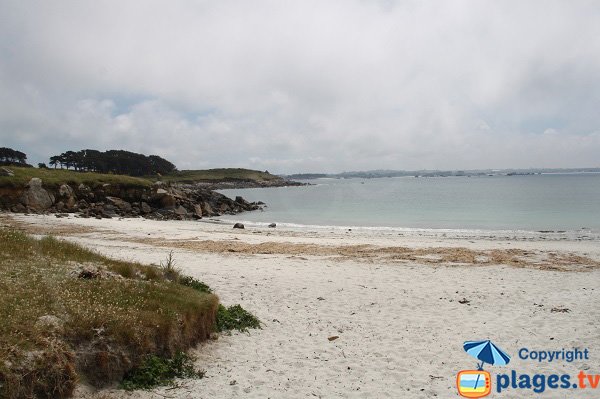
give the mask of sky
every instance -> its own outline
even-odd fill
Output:
[[[183,169],[244,167],[277,173],[328,172],[377,169],[461,169],[551,167],[600,167],[600,1],[502,1],[284,0],[54,1],[0,0],[0,145],[26,152],[30,163],[47,162],[49,157],[67,150],[92,149],[121,149],[164,157]]]

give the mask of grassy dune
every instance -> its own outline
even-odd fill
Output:
[[[82,183],[93,188],[106,183],[128,187],[147,187],[157,180],[168,182],[192,183],[198,182],[247,181],[264,182],[276,181],[282,178],[265,172],[246,169],[239,169],[229,168],[225,169],[191,170],[178,171],[172,174],[161,176],[136,177],[121,175],[86,172],[79,172],[71,170],[29,168],[10,166],[8,168],[14,172],[15,176],[0,176],[0,187],[22,187],[33,177],[41,178],[45,187],[55,187],[65,184],[78,185]]]
[[[103,184],[110,184],[119,185],[127,187],[149,187],[152,183],[150,180],[131,176],[85,172],[79,172],[71,170],[29,168],[9,166],[7,168],[14,172],[14,176],[0,176],[0,187],[22,187],[33,177],[41,178],[45,187],[57,187],[63,184],[77,185],[84,184],[94,188]]]
[[[215,329],[215,320],[218,307],[218,298],[212,294],[198,281],[180,276],[175,270],[113,260],[73,244],[48,237],[39,240],[16,231],[0,229],[0,321],[0,397],[68,397],[79,380],[98,386],[121,380],[126,373],[142,364],[149,354],[171,357],[204,339]]]

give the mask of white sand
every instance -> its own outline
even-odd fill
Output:
[[[515,370],[519,373],[571,374],[573,379],[580,369],[600,375],[600,269],[567,272],[497,265],[424,264],[417,261],[394,262],[313,254],[267,254],[208,252],[196,249],[175,248],[177,267],[211,285],[225,305],[239,303],[260,318],[264,325],[262,330],[224,335],[197,348],[198,366],[206,370],[206,378],[199,380],[182,380],[178,388],[128,394],[117,390],[88,394],[81,390],[80,397],[187,398],[301,398],[307,397],[406,398],[457,397],[455,380],[457,371],[474,368],[476,361],[463,351],[462,344],[465,340],[491,339],[513,356],[510,366],[486,366],[493,374]],[[165,257],[171,243],[189,239],[249,243],[279,243],[332,245],[369,244],[380,246],[439,247],[465,247],[477,250],[496,248],[523,248],[539,254],[551,251],[568,252],[600,260],[600,246],[597,240],[542,239],[534,235],[509,238],[472,235],[467,238],[437,234],[409,234],[401,236],[387,232],[306,231],[273,229],[233,230],[229,226],[192,222],[157,222],[140,219],[104,220],[68,218],[58,219],[52,216],[18,216],[13,219],[34,226],[37,233],[61,231],[67,237],[110,256],[155,264]],[[589,348],[591,358],[587,361],[540,363],[518,359],[517,352],[522,347],[541,350]],[[500,394],[493,392],[491,397],[521,398],[538,396],[552,398],[567,397],[598,398],[600,390],[549,390],[539,395],[527,390],[509,389]],[[140,241],[148,238],[160,240],[161,246]],[[569,308],[568,313],[552,312],[551,308]],[[328,341],[330,336],[339,336],[338,340]],[[469,303],[459,303],[464,297]]]

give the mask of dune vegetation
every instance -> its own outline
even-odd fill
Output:
[[[89,186],[93,188],[107,184],[118,185],[124,187],[137,187],[141,188],[151,186],[152,181],[142,178],[124,175],[110,174],[106,174],[91,172],[85,172],[63,169],[35,168],[11,166],[7,167],[15,176],[0,176],[0,187],[24,187],[33,177],[42,179],[44,186],[50,188],[58,187],[63,184],[67,184],[75,186],[82,184]]]
[[[219,304],[218,299],[207,286],[192,278],[182,276],[172,263],[172,259],[160,266],[150,266],[110,259],[77,245],[50,237],[38,239],[13,230],[0,229],[0,293],[0,398],[35,397],[69,397],[79,380],[98,387],[117,382],[155,357],[165,359],[181,359],[181,352],[207,338],[216,328],[216,317]],[[180,366],[183,371],[189,372],[189,367]]]

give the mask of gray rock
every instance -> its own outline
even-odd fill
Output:
[[[235,223],[233,227],[235,229],[243,229],[245,228],[243,224],[238,222],[239,223]]]
[[[12,209],[11,208],[12,212],[19,213],[23,213],[27,211],[27,209],[23,204],[19,203],[18,203]]]
[[[132,208],[132,206],[129,202],[125,201],[120,198],[116,197],[107,196],[106,199],[108,202],[122,211],[127,212],[131,212]]]
[[[276,223],[272,223],[267,226],[270,228],[275,228],[276,227]]]
[[[64,184],[60,186],[59,191],[59,195],[62,197],[71,197],[74,195],[74,191],[73,190],[69,185],[65,184]]]
[[[67,209],[72,210],[77,208],[77,205],[76,198],[72,196],[66,199],[65,205]]]
[[[32,209],[37,210],[44,210],[50,208],[54,202],[54,196],[46,191],[42,186],[42,180],[38,178],[32,178],[28,184],[28,188],[24,192],[21,198],[21,203],[26,206]]]
[[[248,206],[249,204],[244,198],[240,196],[236,196],[234,202],[241,204],[245,206]]]
[[[202,205],[203,215],[206,216],[213,216],[215,213],[213,209],[209,203],[207,202],[203,202]]]
[[[145,202],[141,202],[140,209],[142,213],[147,214],[152,212],[152,208]]]
[[[178,215],[182,216],[187,215],[187,210],[182,206],[180,205],[176,207],[173,212],[177,215]]]

